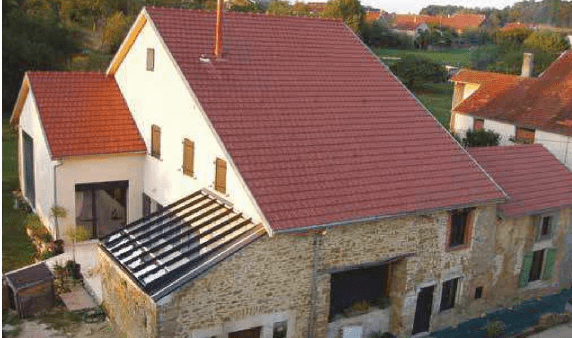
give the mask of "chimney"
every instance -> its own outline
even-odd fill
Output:
[[[217,3],[217,14],[215,43],[215,47],[214,52],[215,58],[220,58],[222,54],[222,18],[223,4],[223,0],[218,0]]]
[[[524,53],[523,57],[523,61],[521,77],[531,77],[532,75],[533,70],[534,66],[534,54],[530,53]]]

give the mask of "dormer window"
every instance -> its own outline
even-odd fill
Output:
[[[152,48],[147,48],[146,66],[146,70],[149,71],[154,71],[155,57],[155,50]]]

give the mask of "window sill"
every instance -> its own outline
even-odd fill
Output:
[[[447,246],[445,250],[447,252],[453,252],[462,251],[468,249],[469,249],[470,245],[469,243],[464,243],[466,244],[463,244],[451,247],[452,246]]]

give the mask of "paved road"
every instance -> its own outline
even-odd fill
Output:
[[[569,323],[554,327],[547,330],[531,336],[528,338],[568,338],[572,337],[572,323]]]

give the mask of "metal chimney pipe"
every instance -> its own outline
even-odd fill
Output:
[[[222,53],[222,18],[223,4],[223,0],[218,0],[217,3],[217,16],[216,27],[215,46],[214,53],[216,58],[217,58],[221,57]]]

